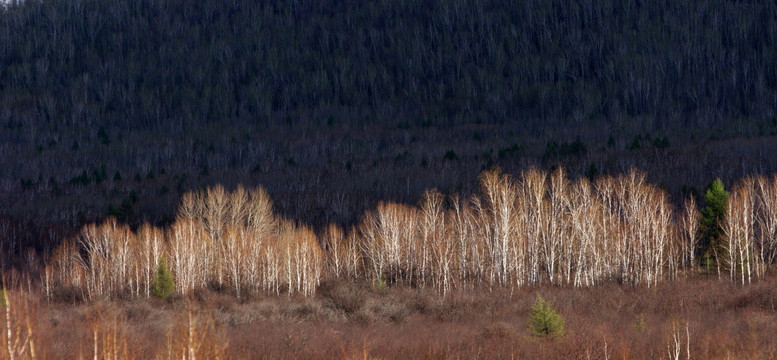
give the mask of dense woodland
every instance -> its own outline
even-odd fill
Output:
[[[475,304],[491,308],[491,316],[527,320],[511,303],[546,288],[552,299],[573,298],[591,288],[631,289],[647,300],[640,305],[657,324],[655,333],[631,334],[648,342],[615,343],[606,334],[625,333],[618,325],[635,314],[611,304],[586,309],[591,315],[612,310],[614,327],[567,339],[569,347],[608,355],[608,345],[627,359],[632,348],[646,358],[676,357],[682,331],[676,310],[685,316],[687,352],[711,358],[777,353],[777,345],[765,339],[750,344],[753,351],[725,344],[743,330],[713,328],[707,337],[698,336],[710,319],[687,316],[734,308],[749,328],[774,317],[773,267],[777,252],[777,4],[767,1],[464,1],[355,1],[28,0],[0,2],[0,268],[10,293],[0,296],[6,306],[4,344],[33,330],[30,318],[55,329],[58,306],[77,303],[86,314],[94,303],[129,302],[112,321],[69,319],[94,332],[93,353],[113,336],[132,342],[115,321],[148,318],[148,311],[132,308],[142,301],[153,302],[160,285],[154,281],[162,259],[174,281],[174,294],[164,303],[175,326],[138,325],[140,334],[178,334],[166,346],[168,356],[192,346],[194,328],[215,339],[223,320],[181,316],[180,302],[242,304],[218,307],[233,317],[233,308],[281,298],[314,310],[260,310],[256,316],[288,326],[292,319],[341,319],[373,327],[376,321],[421,317],[413,325],[438,334],[428,318],[450,320],[451,311],[471,315]],[[554,357],[564,353],[521,338],[522,325],[487,329],[468,348],[414,348],[419,357],[482,356]],[[651,291],[708,285],[731,289],[728,300],[679,307],[659,306]],[[310,357],[309,349],[287,338],[271,340],[289,346],[268,357]],[[340,357],[367,356],[352,343],[335,345],[329,353]],[[561,308],[578,327],[593,321],[570,305]],[[213,342],[199,356],[250,354],[245,348],[224,352]],[[391,357],[402,351],[380,341],[373,353]],[[471,354],[507,338],[520,345]],[[90,356],[84,349],[57,349],[68,357]],[[160,352],[126,352],[125,357],[151,358]],[[477,323],[483,319],[461,314],[455,324]],[[441,342],[464,344],[462,331]],[[502,300],[484,300],[475,294],[492,294]]]
[[[479,116],[490,123],[526,119],[527,131],[538,131],[548,122],[560,124],[601,118],[615,122],[645,116],[662,129],[675,122],[709,125],[728,123],[730,119],[769,119],[774,116],[777,69],[775,7],[774,3],[721,1],[703,3],[618,1],[522,1],[455,1],[440,3],[413,1],[372,1],[355,3],[298,1],[265,2],[115,1],[30,1],[6,7],[2,17],[3,97],[8,108],[5,121],[29,120],[39,126],[130,130],[161,127],[183,132],[199,124],[264,120],[288,113],[311,116],[347,110],[379,119],[431,117],[434,123],[462,123]]]
[[[179,197],[187,191],[217,184],[266,187],[282,214],[321,227],[332,221],[344,226],[354,223],[380,200],[416,203],[425,189],[435,187],[447,194],[475,191],[478,173],[495,164],[514,174],[531,165],[549,168],[561,162],[575,176],[601,173],[620,174],[635,166],[671,193],[679,205],[682,193],[704,188],[716,176],[728,184],[748,174],[777,172],[777,163],[770,154],[775,146],[777,87],[774,4],[720,1],[706,3],[615,1],[448,2],[437,4],[410,1],[328,2],[64,1],[15,1],[0,9],[0,162],[0,209],[14,225],[20,246],[45,251],[84,224],[113,216],[137,226],[146,221],[162,225],[172,222]],[[54,224],[52,231],[37,231],[44,224]]]
[[[561,168],[550,174],[535,170],[526,171],[516,180],[495,170],[481,175],[481,192],[467,200],[455,195],[447,199],[436,190],[426,191],[419,207],[383,202],[348,232],[332,224],[319,237],[306,226],[275,216],[271,201],[264,189],[226,191],[222,186],[184,195],[176,221],[166,230],[144,225],[136,233],[113,219],[84,227],[77,238],[59,248],[43,275],[46,297],[57,297],[59,293],[92,300],[109,297],[151,297],[153,277],[161,258],[170,265],[178,293],[186,296],[199,288],[229,289],[234,295],[296,293],[312,296],[322,281],[348,279],[386,285],[400,284],[437,289],[444,297],[452,288],[485,289],[547,285],[586,287],[613,280],[625,285],[656,286],[661,280],[692,276],[700,271],[725,276],[744,285],[766,275],[777,256],[777,178],[749,178],[742,181],[728,196],[716,236],[700,241],[704,220],[692,196],[679,211],[674,209],[665,192],[647,183],[643,175],[633,171],[617,178],[601,177],[592,183],[585,178],[572,182]]]
[[[0,17],[0,125],[2,211],[18,221],[54,222],[72,229],[112,214],[133,224],[170,222],[175,216],[175,205],[185,191],[217,184],[265,186],[283,214],[321,226],[329,222],[353,223],[379,200],[416,202],[424,190],[433,186],[447,193],[476,189],[478,173],[495,163],[514,174],[532,164],[547,168],[562,162],[576,176],[590,169],[616,175],[636,166],[675,196],[685,189],[701,189],[717,176],[730,183],[752,172],[767,174],[777,169],[771,155],[777,123],[775,111],[776,11],[772,3],[719,1],[705,3],[617,1],[446,2],[442,4],[409,1],[319,2],[76,1],[28,1],[6,5]]]

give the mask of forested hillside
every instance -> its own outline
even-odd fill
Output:
[[[138,1],[46,0],[11,5],[2,13],[2,93],[8,117],[22,117],[40,127],[100,128],[130,130],[160,127],[181,131],[205,123],[229,123],[240,120],[265,121],[293,113],[299,116],[324,117],[331,112],[338,118],[349,112],[381,121],[430,122],[444,124],[470,122],[479,117],[486,122],[523,121],[528,132],[536,133],[546,126],[597,120],[607,123],[652,121],[658,129],[681,125],[721,125],[732,119],[770,120],[774,115],[777,69],[775,5],[771,2],[593,1],[454,1],[435,3],[416,1],[372,1],[345,3],[339,1],[219,2],[148,0]]]
[[[28,248],[46,251],[82,225],[110,215],[136,226],[145,221],[163,225],[172,221],[179,198],[186,191],[216,184],[266,187],[281,214],[321,227],[328,223],[353,224],[380,200],[416,203],[425,189],[435,187],[446,194],[474,192],[478,174],[496,164],[513,175],[532,164],[547,169],[563,163],[573,176],[618,175],[635,166],[668,191],[677,205],[686,193],[696,193],[717,176],[728,183],[752,173],[768,174],[777,170],[775,156],[775,90],[777,86],[774,3],[740,2],[539,1],[363,2],[138,1],[46,0],[11,3],[0,9],[0,206],[18,254]]]

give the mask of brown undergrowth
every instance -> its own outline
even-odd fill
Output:
[[[345,281],[324,283],[315,297],[286,296],[239,300],[228,292],[201,290],[186,298],[117,300],[95,303],[58,301],[47,302],[37,290],[27,291],[9,290],[6,310],[3,314],[3,358],[10,358],[8,350],[16,350],[14,358],[76,359],[85,358],[122,359],[181,358],[185,359],[242,358],[546,358],[636,359],[739,358],[774,359],[777,350],[777,277],[770,276],[753,284],[744,286],[712,277],[700,277],[663,282],[656,287],[632,287],[609,283],[590,288],[534,287],[517,290],[459,289],[443,297],[434,291],[401,286],[381,288],[370,285]],[[536,339],[527,328],[531,307],[538,294],[552,303],[566,321],[566,337],[554,340]]]

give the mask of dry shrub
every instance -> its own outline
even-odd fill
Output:
[[[777,312],[777,289],[773,284],[768,281],[761,281],[756,284],[743,288],[744,293],[733,300],[728,306],[732,307],[745,308],[756,307],[766,311]]]
[[[127,321],[143,322],[147,322],[154,314],[154,310],[153,305],[149,302],[131,302],[126,305],[126,309],[124,312],[126,316]]]
[[[405,295],[404,300],[412,305],[413,309],[417,312],[424,314],[435,311],[436,307],[436,294],[431,294],[428,290],[420,289],[409,294]]]
[[[400,301],[392,297],[369,299],[365,305],[366,310],[375,315],[375,317],[393,322],[402,322],[412,313],[412,309],[410,308],[410,304]]]
[[[376,322],[378,318],[375,313],[368,308],[365,307],[356,312],[351,316],[349,318],[350,321],[360,326],[365,327],[369,326]]]
[[[3,345],[0,354],[3,358],[10,359],[34,359],[40,356],[40,349],[41,343],[36,328],[36,320],[34,317],[36,310],[31,303],[29,298],[24,294],[8,291],[4,288],[0,292],[0,305],[2,305],[2,323],[3,328],[0,332],[0,341]]]
[[[189,310],[184,317],[174,325],[168,334],[167,338],[166,347],[161,355],[170,359],[175,358],[187,360],[202,359],[224,359],[226,350],[228,345],[227,339],[225,338],[209,316],[197,314]]]
[[[368,295],[361,286],[349,281],[327,281],[320,286],[318,292],[319,296],[326,302],[330,302],[333,307],[347,314],[352,314],[356,312],[364,306],[366,296]]]
[[[92,350],[86,353],[87,357],[111,360],[139,358],[139,356],[130,353],[126,332],[122,325],[127,319],[115,314],[107,316],[101,316],[98,312],[91,321],[91,333],[90,335],[91,345],[84,348]]]
[[[256,310],[260,316],[261,319],[270,320],[277,320],[281,314],[279,305],[278,305],[277,301],[273,299],[274,300],[263,301],[257,304],[255,307]]]
[[[321,303],[308,300],[302,300],[300,301],[291,301],[286,308],[282,310],[282,316],[288,319],[301,320],[311,320],[321,318],[324,312],[324,308]]]
[[[225,311],[229,311],[239,305],[239,300],[233,295],[226,292],[210,289],[203,288],[196,291],[196,299],[198,303],[203,305],[206,308],[216,309]]]
[[[69,285],[61,284],[53,287],[51,291],[51,296],[50,300],[55,302],[74,303],[79,303],[85,300],[83,289],[77,286],[73,285]]]
[[[481,332],[481,336],[487,339],[492,339],[492,338],[508,340],[513,339],[517,336],[518,332],[513,325],[504,321],[497,321],[497,322],[489,324],[484,327]]]

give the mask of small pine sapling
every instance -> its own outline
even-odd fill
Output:
[[[539,338],[560,338],[564,336],[565,332],[564,328],[565,324],[563,317],[553,308],[552,304],[538,295],[535,303],[531,308],[530,322],[529,329],[533,335]]]
[[[175,285],[173,277],[168,268],[164,259],[165,258],[160,258],[153,278],[151,284],[151,292],[153,296],[163,299],[166,299],[175,292]]]

